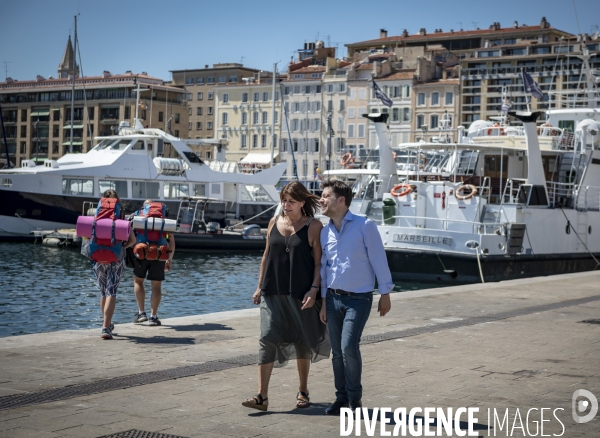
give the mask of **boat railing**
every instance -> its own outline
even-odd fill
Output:
[[[526,182],[526,179],[511,178],[507,179],[504,187],[504,191],[502,195],[501,202],[501,206],[504,204],[512,204],[517,203],[519,187]]]
[[[577,198],[576,209],[582,211],[600,211],[600,187],[588,186],[578,188],[579,194]]]
[[[402,227],[421,229],[467,232],[482,234],[495,234],[497,227],[490,227],[490,223],[484,223],[477,220],[472,221],[468,220],[436,217],[405,215],[396,215],[385,219],[387,220],[394,219],[402,224],[398,225]],[[428,227],[426,223],[431,221],[441,224],[437,227]],[[384,221],[384,219],[379,220],[379,224],[383,226],[387,225]],[[373,220],[375,218],[369,218]]]
[[[551,206],[558,206],[572,208],[573,204],[573,199],[577,197],[578,185],[574,183],[565,183],[548,181],[546,184],[547,185],[548,201]]]

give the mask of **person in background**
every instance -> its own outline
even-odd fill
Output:
[[[101,337],[108,340],[113,339],[112,332],[114,328],[112,321],[116,305],[116,297],[118,288],[123,271],[124,265],[124,259],[122,258],[116,262],[106,264],[95,262],[93,264],[93,269],[97,279],[101,293],[100,305],[103,315],[103,323],[101,333]],[[116,199],[120,202],[119,196],[115,190],[110,189],[103,192],[103,197]],[[125,249],[135,244],[135,234],[130,232],[128,241],[124,244]]]
[[[320,312],[321,320],[328,325],[332,349],[332,361],[336,394],[336,401],[324,411],[328,415],[339,415],[341,407],[349,407],[353,410],[362,406],[362,386],[361,382],[362,360],[359,345],[362,333],[369,316],[373,300],[373,290],[377,279],[380,296],[378,308],[381,317],[390,311],[391,305],[389,293],[394,287],[381,237],[374,222],[366,218],[352,214],[349,210],[352,198],[352,189],[341,180],[325,181],[321,186],[323,190],[320,201],[322,214],[330,218],[329,224],[323,227],[320,238],[323,251],[321,263],[321,292],[324,302]]]
[[[158,316],[158,309],[161,301],[162,293],[162,283],[165,278],[165,273],[171,269],[173,258],[175,251],[175,239],[173,234],[165,234],[170,250],[169,257],[166,261],[160,260],[138,260],[137,266],[133,269],[134,279],[134,293],[138,307],[138,311],[135,316],[133,323],[141,323],[147,321],[149,326],[160,326],[161,322]],[[149,320],[145,310],[145,296],[144,279],[151,280],[151,299],[150,297],[151,313]],[[149,199],[144,202],[142,209],[147,205],[154,203],[153,199]],[[141,214],[139,209],[132,215],[136,216]],[[140,235],[141,229],[138,233]]]
[[[268,404],[268,389],[273,366],[284,366],[289,359],[296,358],[299,377],[299,390],[296,396],[296,408],[305,408],[309,406],[308,376],[311,363],[329,357],[330,347],[326,326],[319,319],[321,304],[318,293],[321,281],[320,277],[321,247],[319,238],[322,224],[313,218],[318,208],[318,197],[312,195],[300,182],[293,182],[286,185],[280,193],[282,213],[271,220],[268,228],[266,248],[261,262],[258,286],[253,296],[253,302],[260,305],[260,328],[258,372],[258,393],[253,397],[244,401],[242,405],[246,407],[266,411]]]

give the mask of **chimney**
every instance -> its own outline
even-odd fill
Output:
[[[380,29],[380,38],[387,38],[388,34],[386,29]]]
[[[39,75],[37,75],[36,78],[36,82],[40,82],[45,80],[45,78],[43,76]]]
[[[515,29],[519,27],[518,24],[517,20],[516,22],[515,20],[513,26]]]
[[[209,67],[209,65],[205,65],[205,69],[208,69]]]
[[[426,35],[426,30],[425,28],[421,28],[419,32],[419,35],[424,36]]]
[[[112,74],[108,71],[107,70],[103,71],[102,77],[105,78],[112,76],[110,75]]]
[[[403,38],[404,37],[408,37],[409,35],[407,30],[405,28],[402,33]]]
[[[546,20],[546,17],[542,17],[540,24],[541,27],[544,28],[548,28],[550,27],[550,23]]]

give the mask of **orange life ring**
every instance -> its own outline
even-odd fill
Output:
[[[343,155],[340,161],[340,164],[345,167],[349,164],[354,161],[351,153],[349,152],[347,152],[347,153]]]
[[[402,183],[395,186],[390,190],[390,194],[395,197],[398,197],[408,195],[412,190],[412,186],[408,184],[404,183]],[[404,189],[404,190],[400,192],[397,191],[402,189]]]
[[[478,191],[476,186],[471,184],[460,185],[456,190],[455,197],[459,200],[466,200],[471,198],[476,195]],[[470,194],[465,195],[461,194],[467,189],[471,190]]]
[[[504,135],[504,129],[500,124],[496,123],[494,123],[488,130],[488,135],[492,135],[494,130],[497,129],[500,135]]]

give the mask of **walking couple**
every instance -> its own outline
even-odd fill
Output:
[[[254,304],[260,304],[260,330],[258,372],[258,393],[241,404],[246,407],[266,411],[268,407],[268,387],[273,368],[285,365],[289,359],[296,359],[299,377],[299,390],[296,397],[296,408],[307,408],[310,404],[308,382],[310,363],[328,357],[331,349],[336,395],[336,401],[324,411],[329,415],[339,415],[340,407],[361,407],[362,389],[361,381],[362,365],[359,343],[372,306],[374,285],[377,278],[381,296],[378,305],[379,316],[384,316],[391,308],[389,293],[394,287],[380,236],[374,222],[351,213],[349,209],[352,198],[352,189],[342,181],[332,180],[322,183],[322,198],[312,195],[299,181],[285,185],[280,194],[282,214],[270,221],[266,247],[260,267],[259,284],[253,296]],[[322,214],[331,219],[324,227],[319,220],[313,220],[320,204]]]

